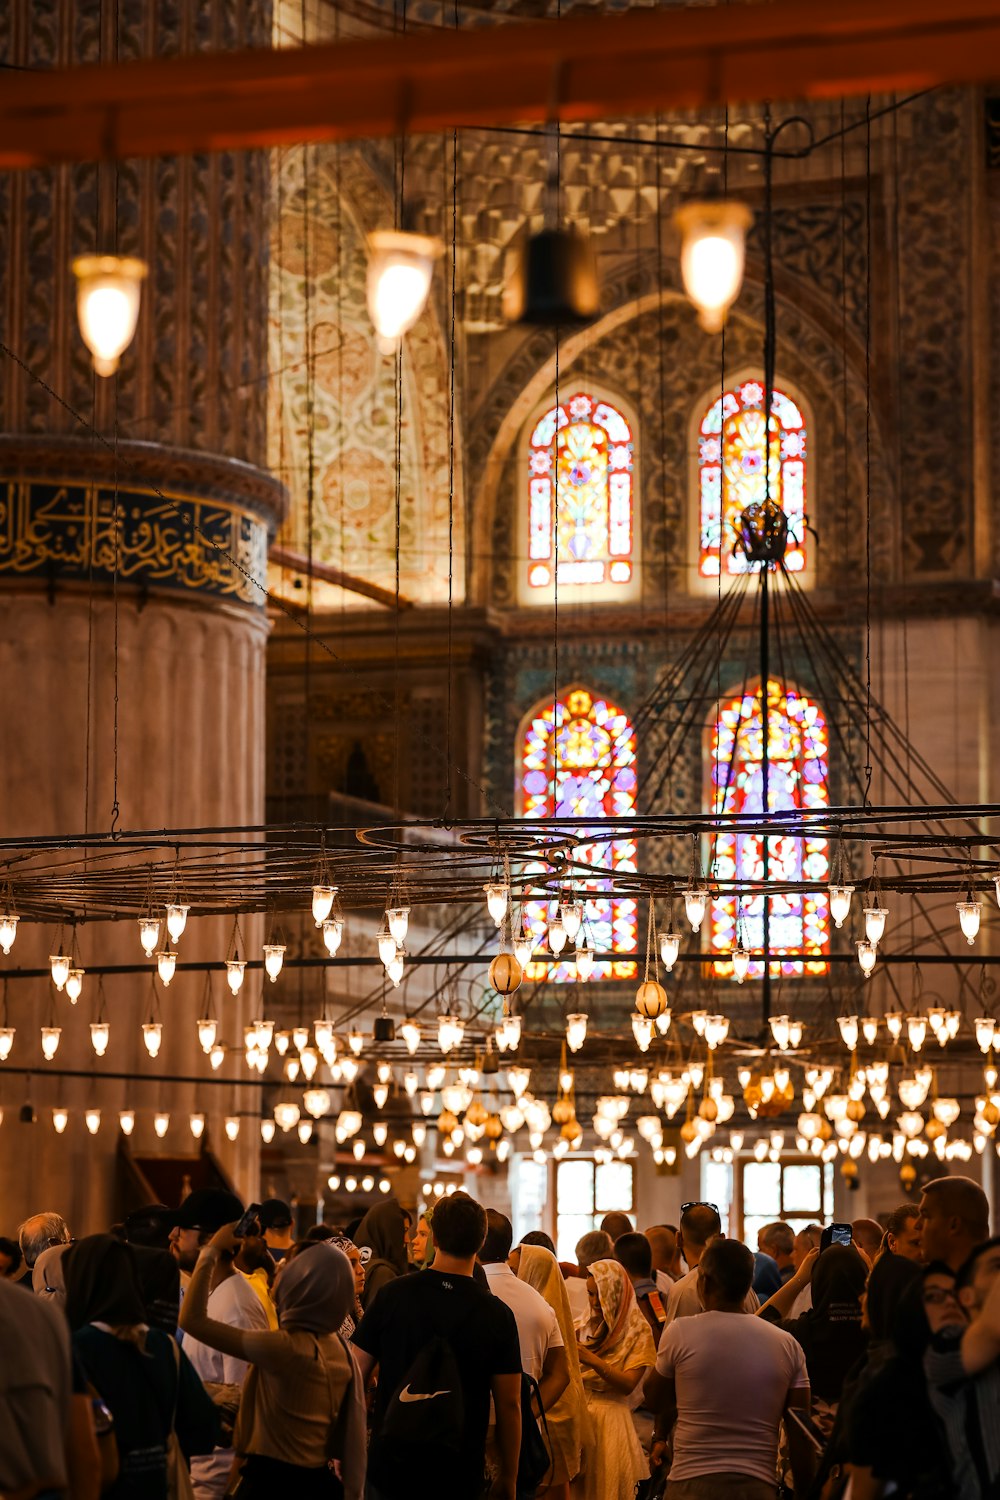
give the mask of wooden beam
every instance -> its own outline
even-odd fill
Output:
[[[341,587],[346,591],[368,598],[389,609],[408,609],[413,607],[413,601],[406,596],[400,594],[398,601],[394,592],[333,566],[280,546],[272,546],[269,552],[269,561],[277,566]]]
[[[996,76],[1000,51],[1000,14],[996,0],[848,0],[828,6],[813,0],[776,0],[772,3],[666,9],[405,35],[289,49],[193,54],[113,65],[5,74],[0,95],[0,168],[17,169],[69,161],[195,153],[530,121],[592,121],[764,99],[812,99],[987,81]]]

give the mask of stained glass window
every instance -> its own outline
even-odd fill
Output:
[[[531,434],[528,458],[528,584],[530,589],[551,588],[557,568],[559,585],[627,585],[634,573],[633,434],[628,421],[612,404],[580,391],[559,405],[551,408],[537,422]]]
[[[829,871],[829,848],[827,839],[773,836],[768,839],[769,880],[776,888],[770,899],[770,948],[773,953],[803,952],[809,958],[772,961],[772,975],[825,974],[830,940],[829,904],[825,887]],[[771,811],[828,806],[829,737],[825,718],[818,704],[772,678],[768,686],[768,804]],[[762,727],[760,686],[755,691],[735,696],[723,705],[711,737],[709,802],[713,810],[736,814],[754,814],[762,811]],[[714,870],[718,881],[760,881],[763,876],[763,838],[757,833],[726,833],[716,839]],[[714,953],[730,954],[736,942],[737,898],[727,896],[712,902],[709,945]],[[759,895],[743,903],[741,933],[746,948],[760,951],[763,943],[763,900]],[[815,882],[823,887],[820,891],[796,892],[787,888],[799,882]],[[719,959],[712,965],[718,975],[732,975],[731,962]],[[753,960],[749,974],[759,976],[764,965]]]
[[[706,412],[699,427],[699,576],[712,579],[719,575],[721,555],[729,574],[745,573],[750,567],[742,553],[732,551],[737,537],[736,520],[747,504],[764,501],[769,486],[771,499],[780,504],[788,519],[788,542],[784,564],[790,572],[801,573],[806,565],[807,431],[801,410],[791,398],[778,389],[772,390],[769,473],[766,469],[763,414],[764,388],[760,381],[747,380],[717,399]]]
[[[544,703],[529,717],[518,750],[518,805],[522,817],[579,817],[582,823],[628,815],[636,810],[636,734],[628,717],[617,706],[578,687],[560,701]],[[637,908],[635,898],[610,895],[606,873],[635,871],[636,847],[632,838],[578,845],[577,858],[590,864],[595,871],[577,892],[585,907],[584,917],[589,944],[596,954],[633,953],[637,938]],[[563,982],[577,978],[572,949],[569,945],[558,960],[544,957],[542,948],[528,968],[527,978]],[[631,978],[636,974],[636,960],[607,957],[594,964],[591,978]],[[525,903],[524,920],[536,934],[542,934],[555,910],[555,904],[541,900]]]

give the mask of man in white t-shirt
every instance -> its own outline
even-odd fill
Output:
[[[513,1238],[511,1221],[495,1210],[487,1210],[487,1235],[478,1256],[492,1293],[507,1304],[515,1318],[520,1348],[522,1369],[540,1385],[543,1408],[550,1409],[569,1384],[569,1371],[563,1338],[554,1311],[538,1292],[515,1275],[508,1264]]]
[[[702,1316],[678,1319],[664,1331],[654,1370],[645,1378],[644,1403],[658,1413],[656,1434],[664,1439],[673,1427],[673,1448],[666,1500],[775,1500],[779,1426],[785,1410],[793,1406],[809,1412],[809,1386],[803,1351],[793,1338],[765,1320],[744,1314],[743,1306],[754,1272],[753,1255],[741,1242],[717,1239],[706,1248],[699,1262],[699,1289],[704,1308]]]
[[[685,1259],[691,1268],[686,1275],[679,1278],[668,1291],[665,1307],[665,1324],[668,1328],[675,1319],[693,1316],[701,1313],[703,1309],[698,1287],[698,1266],[709,1242],[721,1234],[721,1220],[716,1206],[709,1202],[683,1204],[678,1238]],[[748,1288],[743,1311],[754,1314],[761,1304],[752,1289]]]

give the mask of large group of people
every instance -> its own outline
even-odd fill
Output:
[[[562,1262],[542,1229],[515,1240],[509,1218],[456,1191],[416,1216],[390,1198],[345,1227],[317,1224],[295,1240],[290,1206],[272,1199],[248,1214],[233,1193],[196,1190],[176,1209],[147,1207],[105,1233],[77,1239],[57,1212],[36,1213],[0,1243],[0,1492],[4,1500],[477,1500],[776,1500],[782,1492],[811,1500],[996,1500],[1000,1493],[1000,1238],[990,1238],[986,1195],[969,1178],[945,1177],[926,1185],[919,1203],[848,1226],[767,1224],[754,1250],[724,1234],[715,1204],[686,1203],[676,1225],[656,1224],[640,1233],[626,1214],[609,1214]]]

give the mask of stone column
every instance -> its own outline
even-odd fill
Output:
[[[262,821],[266,548],[284,509],[284,492],[265,470],[268,160],[266,153],[61,168],[0,176],[0,259],[6,268],[0,308],[0,412],[0,838],[107,831],[117,794],[120,830],[255,824]],[[204,1110],[211,1142],[244,1193],[256,1189],[258,1162],[257,1098],[241,1058],[243,1021],[259,1011],[260,976],[234,1001],[218,975],[214,987],[234,1087],[161,1087],[149,1073],[214,1077],[197,1041],[195,1022],[203,1004],[203,977],[180,974],[160,996],[165,1038],[157,1061],[149,1060],[140,1035],[152,984],[147,972],[104,982],[112,1043],[99,1061],[89,1041],[98,980],[90,973],[75,1009],[47,981],[17,980],[15,970],[44,965],[59,924],[54,920],[23,921],[10,956],[0,961],[16,1043],[0,1074],[0,1192],[6,1233],[27,1213],[48,1207],[64,1212],[77,1234],[107,1226],[114,1211],[119,1109],[136,1107],[136,1154],[193,1152],[188,1114]],[[197,0],[14,0],[0,12],[0,61],[29,68],[271,43],[270,5],[261,0],[205,6]],[[111,380],[95,379],[77,327],[71,261],[76,254],[116,249],[149,264],[135,341]],[[87,921],[76,932],[84,968],[144,960],[132,914],[125,922]],[[224,959],[232,922],[196,914],[179,944],[180,960]],[[38,1031],[52,1006],[64,1032],[53,1064],[42,1061]],[[235,1146],[222,1133],[223,1115],[248,1110]],[[18,1123],[29,1068],[37,1125]],[[53,1133],[50,1108],[59,1103],[72,1111],[64,1136]],[[171,1110],[171,1130],[161,1143],[152,1132],[157,1107]],[[90,1137],[82,1115],[89,1103],[102,1109],[101,1129]],[[58,1069],[79,1070],[83,1077],[56,1079]],[[260,932],[244,933],[259,957]]]

